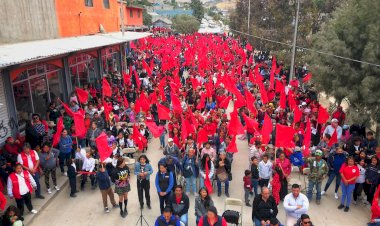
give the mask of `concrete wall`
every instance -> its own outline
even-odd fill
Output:
[[[55,6],[55,0],[0,0],[0,44],[8,43],[12,43],[24,41],[54,38],[58,38],[58,31]]]

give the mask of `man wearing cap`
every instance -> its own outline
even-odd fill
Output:
[[[173,140],[172,138],[168,138],[168,143],[165,147],[163,151],[163,154],[167,156],[169,155],[177,158],[180,159],[181,154],[179,149],[177,145],[173,143],[175,142]]]
[[[338,141],[339,139],[340,141],[342,134],[342,127],[338,125],[339,121],[335,118],[334,117],[331,121],[331,125],[328,125],[325,129],[323,133],[323,136],[325,136],[325,134],[329,134],[332,138],[332,136],[335,130],[336,132]]]
[[[322,159],[323,153],[321,150],[316,150],[315,155],[315,157],[311,157],[306,159],[306,162],[308,162],[310,168],[310,172],[308,176],[309,183],[307,196],[309,200],[309,203],[312,199],[314,185],[316,187],[317,193],[317,195],[316,202],[318,206],[320,204],[321,196],[321,184],[325,176],[327,175],[328,169],[326,161]]]

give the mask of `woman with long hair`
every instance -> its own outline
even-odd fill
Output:
[[[21,215],[20,211],[16,206],[12,205],[10,205],[6,210],[2,218],[2,226],[22,226],[23,224],[22,222],[24,219]]]
[[[147,156],[143,154],[139,158],[135,165],[134,173],[137,177],[137,182],[138,196],[141,210],[144,206],[144,201],[143,196],[145,191],[145,194],[146,202],[148,209],[151,209],[150,194],[150,176],[153,172],[153,169]]]
[[[206,176],[208,176],[211,182],[214,175],[215,170],[213,162],[212,162],[210,157],[208,154],[204,154],[201,160],[199,170],[200,170],[199,175],[200,173],[200,187],[204,187],[204,183]],[[206,165],[207,163],[208,171],[208,175],[206,175]]]
[[[117,160],[117,164],[112,174],[111,179],[115,184],[115,192],[119,197],[119,202],[120,214],[124,219],[128,214],[127,208],[128,200],[128,192],[131,190],[129,181],[130,177],[130,171],[128,166],[127,166],[123,157],[121,157]],[[124,211],[123,208],[123,202],[124,204]]]
[[[353,156],[349,156],[351,157],[348,157],[345,164],[343,164],[340,170],[341,178],[342,178],[341,183],[342,194],[341,203],[338,207],[338,209],[344,209],[345,212],[348,212],[349,210],[352,194],[354,190],[355,186],[356,180],[359,176],[359,169],[356,164]]]
[[[212,200],[210,195],[209,194],[207,189],[203,187],[199,189],[199,196],[195,198],[195,208],[196,224],[198,224],[201,217],[203,217],[207,214],[207,210],[210,206],[214,206],[213,200]]]

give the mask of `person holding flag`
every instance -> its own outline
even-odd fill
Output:
[[[210,194],[212,191],[212,186],[210,186],[211,184],[204,183],[207,181],[212,181],[215,171],[214,164],[211,160],[210,156],[208,154],[204,154],[200,162],[199,170],[200,178],[200,187],[206,187],[209,191]]]

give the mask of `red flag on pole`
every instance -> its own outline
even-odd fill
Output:
[[[297,105],[294,110],[294,118],[293,123],[296,123],[300,121],[302,117],[302,113],[299,109]]]
[[[255,100],[256,101],[254,96],[247,90],[245,90],[246,102],[247,107],[250,112],[251,113],[252,113],[256,115],[257,111],[254,104],[255,104]]]
[[[98,151],[100,158],[101,162],[102,162],[110,156],[112,152],[112,148],[108,146],[107,136],[105,132],[102,132],[95,140]]]
[[[198,105],[196,107],[197,110],[200,110],[204,108],[205,106],[206,98],[206,94],[207,93],[203,92],[200,97],[200,101]]]
[[[197,140],[197,144],[202,144],[208,141],[208,138],[207,131],[203,128],[199,130]]]
[[[259,125],[257,121],[256,120],[249,117],[243,113],[243,117],[246,124],[247,130],[254,131],[258,131]]]
[[[228,109],[226,108],[228,107],[230,102],[232,98],[232,96],[230,96],[226,97],[223,101],[220,102],[219,107],[224,109]]]
[[[84,115],[80,112],[76,112],[73,117],[74,121],[75,129],[75,133],[78,138],[82,138],[85,137],[86,133],[86,129],[84,121]]]
[[[126,99],[125,95],[123,95],[123,101],[124,107],[126,110],[129,106],[129,104],[127,98]]]
[[[306,83],[311,80],[312,76],[311,72],[310,74],[309,72],[303,79],[303,83]]]
[[[88,92],[83,89],[77,88],[76,86],[76,89],[75,87],[76,91],[78,98],[80,102],[80,103],[84,104],[88,102]]]
[[[270,118],[267,114],[265,114],[264,121],[261,133],[262,137],[262,143],[264,144],[268,144],[270,140],[270,134],[272,133],[273,127],[272,122]]]
[[[275,143],[277,147],[289,148],[293,148],[294,146],[293,137],[296,132],[293,127],[285,126],[280,124],[276,124],[276,130]]]
[[[58,120],[57,124],[57,128],[56,132],[53,136],[52,147],[56,146],[59,143],[61,134],[64,128],[63,122],[63,118],[61,116]]]
[[[138,90],[140,90],[141,82],[138,75],[137,75],[136,71],[133,71],[135,77],[136,83]]]
[[[143,69],[145,69],[149,76],[150,74],[151,76],[152,72],[149,66],[144,59],[143,61],[142,59],[142,63]]]
[[[69,115],[67,116],[73,117],[74,112],[63,102],[60,100],[59,100],[64,108],[65,112]]]
[[[327,121],[330,117],[330,116],[327,110],[321,106],[320,106],[318,110],[318,122],[319,124],[323,124],[327,122]]]
[[[252,46],[248,43],[247,42],[246,48],[247,50],[252,52],[253,50]]]
[[[103,78],[102,82],[103,94],[106,97],[111,97],[112,95],[112,90],[110,85],[106,79],[107,78]]]
[[[147,122],[145,123],[146,125],[149,129],[149,130],[155,138],[161,137],[159,136],[162,134],[164,127],[161,127],[157,126],[155,122]]]
[[[244,129],[240,121],[236,112],[230,113],[231,119],[228,126],[228,135],[235,136],[239,134],[244,134]]]
[[[238,151],[236,143],[236,136],[233,136],[231,139],[231,140],[230,144],[226,147],[226,151],[230,153],[237,153]]]
[[[338,143],[337,133],[336,129],[335,129],[332,135],[330,140],[329,141],[328,146],[330,147],[337,143]]]
[[[208,161],[212,161],[210,159],[206,162],[205,167],[205,177],[204,184],[206,188],[207,189],[209,194],[211,194],[213,191],[212,185],[209,177],[209,170]]]
[[[183,110],[181,104],[181,103],[177,96],[172,92],[171,94],[171,98],[173,110],[173,112],[181,114]]]
[[[308,119],[306,125],[306,127],[304,139],[304,144],[305,148],[304,149],[303,156],[309,156],[310,152],[311,136],[311,126],[310,119]]]
[[[157,103],[158,118],[161,120],[170,120],[170,109],[163,105]]]
[[[272,63],[272,65],[270,73],[270,88],[273,89],[274,87],[274,81],[276,80],[274,80],[277,64],[276,65],[276,60],[275,56],[273,56]]]

